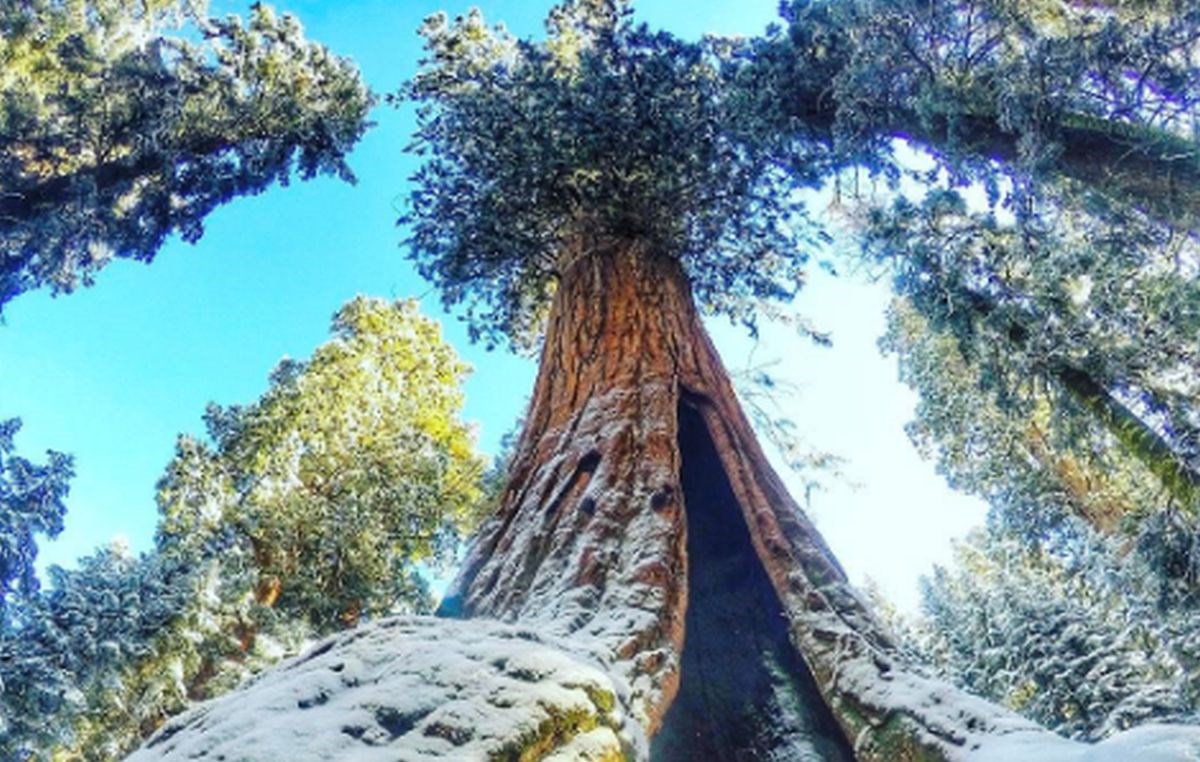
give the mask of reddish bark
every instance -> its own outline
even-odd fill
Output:
[[[658,255],[639,240],[611,240],[578,247],[564,270],[552,304],[538,379],[500,510],[483,528],[443,606],[443,613],[518,621],[553,634],[595,639],[612,657],[614,670],[630,685],[633,711],[648,733],[653,736],[678,689],[688,595],[686,525],[680,476],[679,405],[694,406],[703,420],[746,523],[753,547],[788,618],[791,639],[860,759],[943,759],[956,748],[971,747],[973,733],[1003,725],[1007,731],[1031,729],[1004,711],[968,697],[950,724],[907,706],[927,683],[896,668],[890,638],[855,594],[829,548],[770,467],[735,396],[728,377],[698,317],[685,274],[676,260]]]

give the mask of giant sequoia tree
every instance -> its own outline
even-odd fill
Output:
[[[541,368],[502,504],[478,538],[443,606],[444,613],[535,622],[545,631],[601,643],[632,690],[632,708],[660,759],[816,754],[823,759],[938,759],[975,747],[990,733],[1034,730],[1002,711],[908,672],[886,633],[849,585],[834,556],[768,465],[701,323],[697,306],[752,323],[758,300],[790,298],[801,284],[805,259],[820,238],[798,200],[798,191],[848,166],[883,167],[883,161],[829,132],[833,115],[783,114],[800,96],[786,76],[797,64],[789,36],[756,47],[730,42],[689,43],[632,23],[626,2],[581,0],[554,8],[543,43],[515,39],[474,13],[454,21],[434,16],[423,29],[430,58],[410,88],[422,116],[414,149],[426,156],[408,216],[413,256],[451,303],[463,303],[478,337],[525,344],[544,322]]]

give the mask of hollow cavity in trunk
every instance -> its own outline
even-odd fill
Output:
[[[687,525],[688,594],[680,689],[650,747],[652,762],[680,762],[698,760],[821,762],[855,759],[808,670],[788,638],[788,618],[753,547],[745,521],[702,417],[688,402],[679,405],[679,445],[682,458],[681,480]]]

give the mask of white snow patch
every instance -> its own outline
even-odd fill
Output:
[[[985,747],[970,757],[971,762],[1111,762],[1200,762],[1200,726],[1148,724],[1115,735],[1095,745],[1077,743],[1058,738],[1050,739],[1019,734],[1005,738]]]
[[[427,617],[395,617],[320,642],[307,653],[264,673],[239,690],[198,706],[169,722],[129,758],[130,762],[161,762],[201,758],[248,762],[343,760],[358,762],[440,760],[485,760],[503,749],[523,748],[555,726],[563,736],[559,759],[598,759],[623,747],[632,754],[644,756],[645,743],[640,728],[627,720],[628,689],[611,678],[604,667],[587,653],[522,628],[488,620],[446,620]]]

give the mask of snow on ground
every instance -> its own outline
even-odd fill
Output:
[[[646,760],[645,736],[628,711],[629,687],[612,676],[619,671],[584,640],[556,639],[492,620],[455,620],[397,616],[322,641],[304,655],[273,668],[236,691],[200,705],[164,725],[128,762],[175,762],[202,758],[207,762],[410,762],[516,759],[524,752],[548,762],[608,762],[615,759]],[[1200,726],[1142,725],[1093,746],[1048,735],[1031,723],[990,724],[957,743],[955,762],[1200,762]],[[976,716],[980,707],[956,703],[957,696],[897,709],[940,716],[944,727],[957,727],[960,713]],[[908,685],[886,684],[892,704],[938,693],[926,685]]]
[[[838,680],[858,680],[861,684],[852,691],[869,703],[920,718],[922,726],[938,734],[945,752],[953,762],[1200,762],[1200,726],[1149,724],[1125,731],[1096,744],[1072,741],[1049,732],[1032,721],[945,683],[913,672],[900,671],[882,681],[870,670],[847,668]]]
[[[265,672],[246,686],[197,707],[165,724],[129,761],[144,762],[197,759],[243,762],[373,761],[482,760],[535,747],[556,761],[613,759],[621,751],[635,755],[646,747],[639,728],[627,721],[622,700],[627,694],[589,654],[565,649],[525,629],[488,620],[459,621],[417,616],[383,620],[321,642],[306,654]]]
[[[1062,739],[1054,740],[1023,738],[1019,736],[1004,739],[973,756],[970,762],[1200,762],[1200,727],[1188,725],[1170,725],[1150,724],[1128,730],[1094,745],[1075,743]]]

